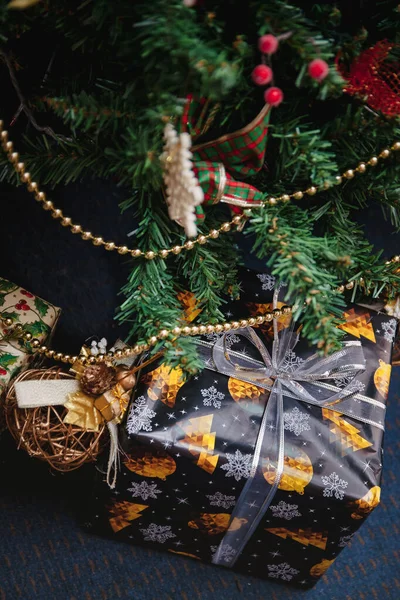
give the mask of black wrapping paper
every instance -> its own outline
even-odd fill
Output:
[[[132,544],[149,544],[153,547],[212,563],[218,553],[220,564],[235,562],[235,571],[310,588],[332,563],[379,501],[382,464],[383,429],[339,412],[305,403],[293,397],[284,398],[284,471],[274,498],[240,554],[235,546],[241,528],[248,527],[254,510],[250,501],[248,514],[237,519],[231,517],[237,503],[246,501],[241,493],[249,478],[262,417],[269,397],[268,389],[213,371],[210,365],[184,384],[179,369],[170,371],[160,362],[142,374],[121,432],[121,444],[125,453],[116,489],[111,492],[103,482],[97,483],[86,526],[92,530]],[[345,313],[346,340],[361,340],[367,368],[355,378],[355,392],[351,399],[356,414],[364,397],[385,404],[389,384],[391,355],[396,326],[394,319],[361,306],[349,305]],[[241,298],[227,304],[226,317],[232,319],[271,310],[274,281],[270,275],[244,271]],[[226,337],[227,346],[239,354],[257,357],[257,351],[247,340],[233,332]],[[285,358],[289,372],[314,352],[302,339]],[[265,481],[273,481],[277,465],[261,455],[260,468]],[[273,333],[270,323],[256,329],[266,346],[271,346]],[[288,327],[288,316],[281,316],[277,328]],[[349,382],[339,376],[334,384],[340,389]],[[210,345],[218,337],[213,334],[203,339]],[[229,529],[229,543],[222,543]]]

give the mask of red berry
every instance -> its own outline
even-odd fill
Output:
[[[310,62],[308,66],[308,72],[311,78],[312,78],[319,82],[323,80],[327,76],[329,72],[329,67],[327,63],[322,59],[317,58]]]
[[[21,294],[22,294],[30,298],[32,298],[35,296],[26,290],[21,290]]]
[[[7,375],[7,371],[3,368],[0,368],[0,376],[2,376]]]
[[[271,82],[273,75],[272,69],[268,65],[260,64],[253,69],[252,74],[252,78],[253,82],[257,85],[266,85]]]
[[[25,311],[29,311],[30,309],[29,305],[27,304],[23,304],[22,306],[22,310]]]
[[[282,102],[284,97],[283,93],[281,89],[277,87],[271,87],[266,90],[264,94],[264,98],[266,103],[271,105],[272,106],[277,106]]]
[[[18,310],[22,310],[23,304],[21,303],[17,303],[15,306],[16,309]]]
[[[278,48],[279,42],[277,37],[271,34],[267,34],[259,38],[258,45],[260,51],[264,54],[270,55],[276,52]]]

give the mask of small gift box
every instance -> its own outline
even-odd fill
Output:
[[[379,504],[385,405],[389,384],[392,347],[396,328],[395,319],[358,305],[349,305],[344,314],[345,321],[341,328],[347,333],[340,351],[323,358],[301,338],[300,326],[292,324],[289,314],[254,329],[248,328],[225,334],[211,334],[199,339],[199,347],[206,369],[184,383],[180,369],[171,370],[161,362],[142,375],[119,438],[125,454],[114,495],[98,482],[90,509],[92,516],[84,519],[95,531],[133,544],[151,544],[155,547],[268,579],[291,583],[305,588],[313,586],[347,544],[368,515]],[[283,306],[284,286],[276,287],[273,276],[245,271],[242,278],[242,297],[228,305],[227,317],[239,320],[249,314],[261,314]]]
[[[4,423],[1,403],[6,389],[14,377],[23,369],[28,367],[33,358],[29,345],[21,339],[10,335],[12,329],[18,324],[22,325],[23,331],[31,333],[33,337],[44,343],[49,337],[58,320],[60,313],[60,309],[56,307],[6,279],[0,278],[0,411],[0,430],[4,428]]]

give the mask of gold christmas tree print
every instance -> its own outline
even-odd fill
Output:
[[[291,539],[305,546],[311,545],[323,550],[325,550],[328,538],[327,532],[313,532],[311,528],[290,530],[286,528],[266,528],[267,531],[284,539]]]
[[[376,340],[370,314],[367,310],[362,313],[356,312],[354,308],[351,308],[344,312],[342,316],[346,319],[346,323],[339,325],[339,328],[358,338],[362,336],[376,344]]]
[[[349,503],[349,505],[353,510],[351,517],[357,520],[367,517],[372,511],[379,504],[380,500],[381,488],[378,486],[374,486],[361,498],[353,502]]]
[[[344,456],[347,454],[372,446],[372,443],[367,440],[360,435],[360,430],[347,422],[341,417],[341,413],[329,409],[323,408],[322,413],[324,419],[331,421],[330,428],[330,442],[339,442],[341,449],[341,455]]]
[[[330,560],[326,559],[322,559],[320,562],[312,566],[310,570],[310,575],[317,578],[321,577],[328,569],[334,562],[335,559]]]
[[[268,391],[256,385],[231,377],[228,379],[228,388],[231,395],[235,402],[239,403],[243,408],[247,403],[248,405],[255,404],[260,404],[264,405],[269,395]],[[272,379],[266,379],[266,383],[272,387],[273,383]]]
[[[171,408],[175,405],[177,393],[184,383],[182,370],[178,367],[172,369],[164,364],[149,373],[145,374],[142,379],[143,383],[148,385],[147,394],[150,399],[154,401],[159,400],[166,405]]]
[[[161,450],[153,451],[143,448],[138,447],[133,450],[124,462],[124,465],[131,471],[143,477],[152,477],[159,478],[163,480],[168,476],[174,473],[176,469],[176,464],[173,458],[165,452]]]
[[[179,424],[185,433],[185,437],[180,443],[188,447],[189,452],[198,458],[196,465],[212,475],[217,465],[219,455],[214,453],[216,433],[211,431],[212,427],[213,413],[196,418],[189,419],[188,421]]]
[[[118,532],[131,524],[132,521],[141,517],[140,513],[148,507],[148,505],[137,504],[126,501],[120,501],[122,502],[115,501],[113,505],[109,509],[110,514],[114,515],[108,519],[114,532]]]
[[[180,291],[177,295],[178,300],[179,300],[183,307],[186,322],[191,322],[201,313],[202,309],[198,308],[199,304],[195,296],[192,292],[186,291]]]
[[[375,386],[380,394],[386,399],[388,395],[389,387],[391,372],[391,365],[386,363],[381,359],[378,360],[380,365],[377,369],[374,374],[374,382]]]
[[[188,522],[189,527],[199,530],[210,535],[215,535],[223,532],[227,530],[232,531],[238,531],[242,526],[248,522],[246,518],[239,518],[235,517],[230,523],[231,515],[227,513],[201,513],[198,518],[196,518]]]

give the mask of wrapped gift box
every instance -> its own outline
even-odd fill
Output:
[[[294,584],[305,588],[313,586],[335,559],[380,500],[384,414],[389,384],[392,347],[396,329],[396,319],[359,305],[349,305],[345,312],[345,338],[342,351],[328,358],[318,356],[290,325],[290,318],[287,314],[254,330],[248,329],[221,335],[211,334],[198,341],[207,368],[183,384],[180,369],[169,370],[162,362],[151,366],[142,374],[121,432],[121,444],[125,453],[116,489],[111,492],[100,480],[96,484],[89,516],[85,515],[86,526],[93,531],[133,544],[149,544],[153,547],[272,580]],[[229,302],[226,315],[231,319],[262,313],[282,305],[284,289],[274,291],[274,278],[270,275],[244,271],[241,298]]]
[[[8,337],[9,331],[2,319],[10,318],[14,325],[20,323],[25,331],[31,332],[32,336],[44,343],[49,337],[58,320],[61,310],[56,307],[6,279],[0,278],[0,324],[0,430],[4,428],[4,421],[1,403],[3,395],[11,380],[23,369],[27,368],[31,363],[34,356],[30,351],[30,347],[22,340]]]

